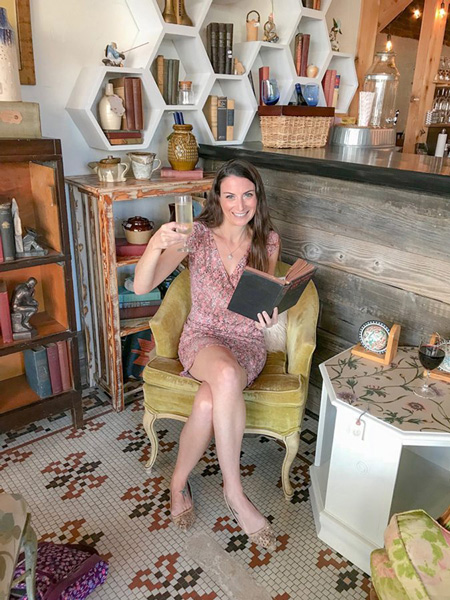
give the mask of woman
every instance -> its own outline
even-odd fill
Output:
[[[189,474],[205,452],[214,433],[217,454],[223,477],[224,497],[234,518],[251,540],[266,548],[274,547],[275,535],[268,522],[244,494],[240,477],[240,453],[245,424],[245,406],[242,390],[260,374],[267,356],[262,328],[274,325],[278,317],[276,308],[271,318],[267,313],[258,315],[259,323],[227,310],[228,303],[246,265],[274,274],[279,251],[279,237],[272,228],[262,180],[255,168],[243,160],[230,160],[218,170],[203,211],[195,221],[189,241],[189,264],[191,285],[192,307],[184,327],[179,344],[179,358],[184,368],[183,375],[190,376],[202,382],[194,400],[192,412],[181,433],[178,456],[171,482],[171,516],[174,523],[185,530],[194,522],[193,498],[188,481]],[[178,251],[186,236],[176,231],[177,223],[171,222],[164,225],[154,234],[136,268],[134,287],[136,294],[142,294],[154,288],[172,272],[186,255]]]

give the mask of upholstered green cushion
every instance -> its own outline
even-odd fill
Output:
[[[410,600],[404,589],[397,579],[396,575],[385,549],[377,549],[371,553],[371,565],[372,583],[378,596],[379,600]]]

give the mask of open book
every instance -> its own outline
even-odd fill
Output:
[[[298,259],[290,268],[284,278],[279,278],[269,274],[250,267],[246,267],[238,283],[228,306],[229,310],[258,321],[257,314],[265,311],[271,316],[274,308],[278,307],[280,313],[295,305],[316,270],[314,266],[302,259]]]

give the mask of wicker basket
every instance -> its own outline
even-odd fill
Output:
[[[334,109],[290,106],[280,106],[268,107],[264,106],[259,109],[263,146],[277,148],[295,148],[322,147],[326,145],[329,132],[334,120]]]

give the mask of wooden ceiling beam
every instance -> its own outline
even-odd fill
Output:
[[[406,8],[411,4],[413,0],[381,0],[378,22],[378,32],[380,32],[386,27]]]
[[[434,77],[438,69],[446,27],[447,15],[443,18],[439,15],[441,0],[425,0],[414,74],[411,96],[405,132],[403,153],[414,153],[416,144],[425,138],[426,131],[423,126],[425,121],[426,111],[430,109],[432,104],[435,88],[433,83]]]

